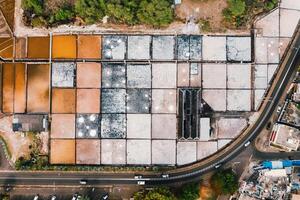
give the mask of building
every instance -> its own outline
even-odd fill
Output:
[[[48,131],[48,119],[47,115],[40,115],[36,114],[34,115],[16,114],[18,115],[14,115],[13,119],[12,128],[13,126],[13,131],[18,132],[41,132]]]

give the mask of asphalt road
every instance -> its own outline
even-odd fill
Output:
[[[206,160],[166,172],[169,174],[169,178],[161,178],[160,174],[154,173],[149,173],[149,175],[145,175],[140,181],[145,181],[145,185],[153,185],[172,184],[178,182],[190,181],[194,179],[199,179],[200,176],[224,164],[234,158],[245,149],[245,144],[249,141],[253,141],[263,129],[276,109],[280,99],[291,81],[291,78],[296,71],[300,64],[300,30],[298,29],[292,44],[290,48],[280,65],[281,65],[273,84],[270,88],[266,99],[272,99],[268,101],[265,101],[260,110],[260,114],[255,123],[243,132],[238,139],[235,140],[229,145],[222,150],[211,156]],[[79,181],[83,179],[87,180],[87,185],[110,185],[133,184],[137,184],[138,180],[134,179],[133,174],[117,173],[92,173],[78,172],[74,173],[40,172],[0,172],[0,184],[3,185],[79,185]]]

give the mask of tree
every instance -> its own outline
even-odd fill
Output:
[[[30,11],[32,14],[39,15],[39,16],[43,14],[44,10],[44,4],[43,0],[23,0],[22,2],[22,6],[24,10]]]
[[[79,199],[82,200],[90,200],[90,197],[86,195],[84,195]]]
[[[138,12],[137,11],[137,16],[140,22],[146,24],[151,25],[155,27],[159,27],[168,25],[169,24],[173,21],[173,10],[169,1],[167,0],[154,0],[150,1],[146,0],[142,0],[140,4]]]
[[[134,200],[176,200],[176,198],[172,192],[171,192],[169,188],[165,187],[157,187],[159,188],[154,188],[154,189],[148,192],[144,191],[142,192],[138,192],[134,194]]]
[[[75,10],[79,17],[83,18],[84,21],[89,24],[94,23],[101,20],[106,14],[106,5],[104,0],[77,0],[75,4]]]
[[[191,183],[189,184],[188,184],[184,186],[183,187],[181,191],[180,198],[180,200],[197,200],[199,197],[199,184],[197,183]]]
[[[134,11],[133,11],[128,7],[123,6],[119,4],[114,4],[111,3],[107,4],[107,15],[115,21],[115,22],[120,23],[125,23],[129,25],[133,25],[137,23],[137,19],[136,19]]]
[[[236,175],[232,170],[233,169],[227,169],[225,170],[216,172],[212,177],[211,180],[211,184],[217,194],[233,194],[238,188],[238,179]]]
[[[229,0],[227,1],[228,3],[228,9],[232,15],[238,17],[236,16],[240,16],[243,15],[246,9],[246,5],[244,0]]]
[[[69,22],[74,18],[75,14],[72,6],[70,5],[64,5],[64,6],[60,8],[52,15],[50,20],[48,21],[51,23],[60,23]]]

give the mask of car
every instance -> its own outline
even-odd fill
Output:
[[[39,198],[39,194],[37,194],[35,195],[33,200],[38,200]]]
[[[108,193],[105,193],[105,194],[101,196],[100,200],[108,200],[109,196]]]
[[[215,166],[215,169],[217,169],[221,167],[222,165],[223,164],[219,164]]]
[[[51,200],[56,200],[56,195],[52,195]]]
[[[72,200],[77,200],[78,195],[79,194],[75,193],[72,198]]]
[[[145,181],[138,181],[137,184],[140,185],[145,185]]]
[[[162,174],[161,177],[164,178],[169,178],[169,174]]]
[[[251,143],[252,142],[248,141],[244,144],[244,147],[248,147]]]
[[[136,175],[135,174],[134,179],[142,179],[142,175]]]
[[[78,182],[82,185],[86,185],[87,184],[87,180],[81,180]]]

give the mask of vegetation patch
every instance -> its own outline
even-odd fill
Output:
[[[22,7],[24,11],[23,19],[26,25],[36,27],[52,27],[57,25],[70,23],[83,24],[87,24],[100,23],[107,16],[109,23],[132,25],[143,24],[155,27],[161,27],[169,25],[174,19],[174,11],[172,7],[172,0],[75,0],[75,2],[66,0],[61,2],[54,6],[48,6],[51,0],[22,0]]]
[[[226,25],[229,28],[237,28],[245,26],[253,20],[255,16],[261,13],[267,12],[275,8],[278,4],[278,0],[227,0],[228,6],[227,8],[223,10],[223,14]]]
[[[216,172],[211,178],[211,185],[216,194],[220,195],[221,194],[233,194],[238,188],[238,179],[237,175],[233,172],[231,168]]]

